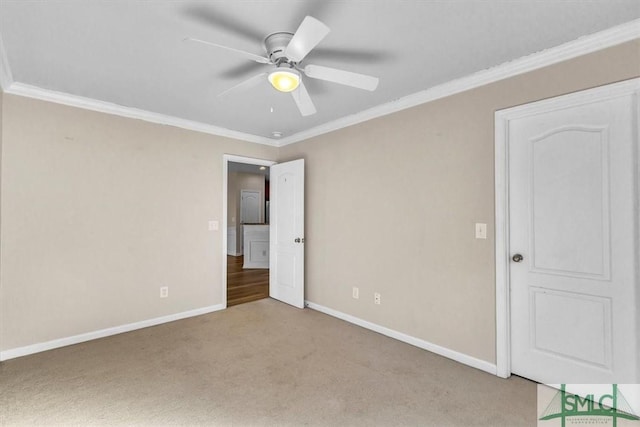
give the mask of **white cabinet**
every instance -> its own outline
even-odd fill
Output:
[[[243,268],[248,269],[269,268],[269,225],[255,225],[245,224],[243,228],[244,232],[243,240],[244,242],[244,261]]]

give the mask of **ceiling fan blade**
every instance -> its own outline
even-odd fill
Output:
[[[226,13],[222,6],[216,6],[214,2],[180,2],[186,5],[180,8],[183,15],[196,22],[206,25],[209,29],[213,27],[224,30],[235,35],[260,44],[264,38],[263,32],[258,29],[256,25],[252,25],[237,18],[230,14]]]
[[[307,116],[315,114],[317,111],[308,93],[304,84],[301,80],[297,89],[292,92],[291,93],[302,116]]]
[[[184,39],[184,41],[190,41],[200,43],[219,48],[232,52],[245,58],[262,64],[268,64],[271,62],[268,58],[253,54],[252,53],[218,44],[211,42],[189,37]]]
[[[238,63],[229,67],[222,71],[215,73],[210,74],[226,80],[237,80],[258,73],[262,68],[264,64],[260,64],[252,61],[242,61]]]
[[[252,77],[239,83],[232,87],[218,94],[218,98],[224,96],[230,92],[239,89],[247,89],[255,85],[265,78],[268,73],[264,72],[264,73],[259,74]]]
[[[313,48],[324,39],[330,30],[327,26],[320,21],[310,16],[306,16],[298,28],[285,50],[285,56],[295,62],[301,62]]]
[[[358,88],[370,91],[374,91],[378,87],[379,80],[377,77],[336,69],[333,68],[310,64],[305,67],[303,71],[309,77],[317,79],[329,81],[340,84]]]
[[[393,60],[394,58],[392,53],[376,49],[348,48],[341,47],[339,48],[332,48],[318,47],[313,50],[313,56],[314,60],[337,60],[344,63],[356,64],[357,63],[365,63],[374,64],[386,61]]]

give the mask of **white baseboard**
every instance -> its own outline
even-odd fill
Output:
[[[0,361],[7,360],[32,354],[79,343],[131,331],[161,324],[218,311],[225,308],[223,304],[219,304],[188,311],[132,323],[67,337],[45,342],[7,350],[0,352]]]
[[[221,304],[216,305],[160,317],[100,330],[12,349],[0,352],[0,361],[7,360],[79,343],[170,322],[213,312],[226,308]],[[373,331],[448,358],[483,371],[496,375],[497,371],[496,365],[473,357],[391,329],[370,322],[305,300],[305,305],[312,309]]]
[[[346,321],[384,335],[437,354],[474,368],[487,372],[497,376],[497,369],[496,365],[488,362],[423,340],[373,323],[306,300],[304,305],[312,309]]]

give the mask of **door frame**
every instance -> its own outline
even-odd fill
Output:
[[[509,162],[508,139],[509,121],[533,115],[591,103],[597,100],[605,100],[623,96],[634,95],[636,107],[636,167],[635,176],[636,214],[639,210],[640,186],[638,168],[640,158],[637,139],[640,134],[640,78],[627,80],[527,104],[506,109],[495,112],[495,267],[496,281],[496,375],[507,379],[511,374],[510,276],[509,219]],[[636,283],[639,279],[639,263],[636,259]],[[636,292],[636,305],[640,308],[640,292]],[[640,224],[640,215],[636,215],[636,230]],[[636,251],[640,246],[639,238],[636,234]],[[636,320],[640,331],[640,315],[636,315]],[[638,344],[640,349],[640,337]]]
[[[253,165],[270,167],[278,162],[275,161],[227,154],[223,154],[223,158],[222,201],[222,261],[221,265],[222,277],[222,305],[225,310],[227,307],[227,248],[228,244],[227,239],[228,217],[228,166],[229,162],[241,163]]]

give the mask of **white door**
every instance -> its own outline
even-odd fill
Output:
[[[597,98],[577,102],[569,96],[556,103],[544,102],[544,109],[508,121],[509,183],[509,212],[511,347],[511,372],[544,383],[640,383],[638,344],[638,282],[636,270],[638,262],[637,157],[637,116],[634,93],[613,97],[605,90],[599,89]]]
[[[270,297],[300,308],[304,308],[304,159],[273,165],[270,170]]]
[[[261,210],[261,192],[253,190],[241,190],[241,223],[254,224],[261,222],[260,214]]]

